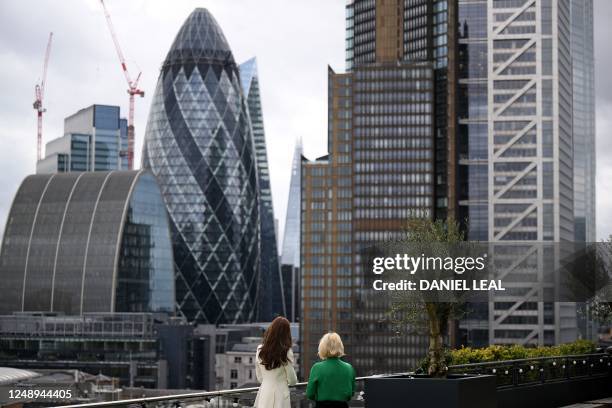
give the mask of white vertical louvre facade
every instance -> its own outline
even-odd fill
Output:
[[[490,242],[515,243],[519,254],[508,254],[515,262],[508,262],[504,273],[518,272],[523,266],[537,262],[540,266],[543,259],[542,248],[537,242],[549,241],[560,242],[574,240],[572,152],[572,72],[570,40],[570,0],[488,0],[488,176],[489,182],[488,225],[488,238]],[[573,339],[575,335],[575,305],[547,304],[537,301],[545,285],[533,284],[503,298],[491,299],[489,310],[489,341],[493,344],[551,344]]]

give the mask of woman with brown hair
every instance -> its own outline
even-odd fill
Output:
[[[293,365],[294,359],[292,349],[292,340],[289,321],[283,317],[276,317],[264,334],[263,344],[258,347],[256,355],[256,376],[261,385],[255,401],[254,408],[290,408],[290,400],[289,385],[297,384],[297,378]]]

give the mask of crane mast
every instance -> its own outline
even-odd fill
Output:
[[[102,5],[107,23],[124,76],[128,86],[127,92],[129,96],[128,129],[128,147],[127,151],[121,151],[120,153],[121,157],[128,156],[128,166],[129,170],[133,170],[134,150],[134,122],[135,96],[144,97],[144,91],[138,88],[138,84],[141,74],[141,73],[138,74],[135,80],[132,80],[122,51],[109,13],[103,0],[99,0]]]
[[[43,104],[46,80],[49,59],[53,36],[53,32],[50,32],[46,48],[43,67],[43,71],[40,83],[35,85],[35,100],[32,107],[37,111],[37,161],[40,161],[42,157],[42,127],[43,113],[47,111]]]

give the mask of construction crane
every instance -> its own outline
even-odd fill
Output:
[[[99,0],[103,8],[109,30],[111,34],[121,67],[128,85],[129,104],[128,127],[128,147],[127,151],[121,151],[120,153],[122,157],[128,156],[128,169],[133,170],[134,150],[134,114],[135,96],[144,97],[145,93],[137,87],[141,75],[140,71],[136,78],[137,79],[132,80],[127,67],[125,59],[116,35],[110,15],[103,0]]]
[[[40,161],[42,157],[42,124],[43,114],[46,110],[43,105],[44,94],[48,63],[49,59],[53,36],[53,32],[50,32],[45,53],[42,77],[40,83],[35,85],[35,100],[32,107],[37,111],[37,160]]]

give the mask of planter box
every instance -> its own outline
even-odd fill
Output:
[[[365,379],[365,394],[366,408],[395,408],[412,407],[435,408],[497,408],[496,380],[495,376],[450,376],[446,378],[436,379],[424,376]]]
[[[547,382],[547,383],[500,389],[497,393],[498,397],[498,408],[554,408],[603,398],[612,396],[612,378],[609,376],[595,376],[588,377]]]

